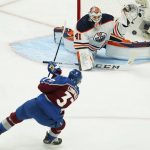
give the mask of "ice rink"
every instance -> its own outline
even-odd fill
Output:
[[[28,120],[17,125],[4,134],[0,135],[0,150],[85,150],[149,150],[150,148],[150,84],[150,63],[144,63],[142,64],[134,65],[127,71],[95,71],[83,72],[83,80],[80,86],[81,93],[78,100],[66,110],[66,127],[60,136],[63,140],[62,146],[54,146],[44,145],[42,141],[48,128],[40,125],[33,120]],[[47,75],[47,66],[44,64],[35,62],[24,58],[13,52],[9,46],[9,43],[28,39],[46,35],[53,34],[53,28],[56,26],[61,26],[67,18],[67,23],[72,26],[75,20],[71,19],[74,15],[75,9],[75,0],[57,0],[53,1],[49,0],[0,0],[0,82],[0,120],[2,120],[12,112],[20,105],[26,101],[40,94],[37,88],[40,79]],[[115,15],[119,15],[114,7],[118,7],[120,8],[123,2],[119,0],[102,0],[102,10]],[[63,68],[64,75],[67,75],[70,69],[66,68]],[[129,0],[124,3],[130,2]]]

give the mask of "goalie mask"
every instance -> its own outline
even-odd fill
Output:
[[[91,20],[96,23],[100,22],[101,18],[102,18],[102,14],[100,8],[99,8],[95,6],[93,6],[92,8],[91,6],[89,13],[88,13]]]

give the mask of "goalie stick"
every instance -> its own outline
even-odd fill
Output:
[[[95,64],[94,68],[96,69],[109,70],[128,70],[132,64],[134,64],[135,59],[138,57],[137,53],[136,51],[132,51],[130,54],[130,56],[127,63],[125,64],[120,64],[122,65],[116,64],[102,64],[104,63],[98,64],[100,63]],[[58,62],[54,62],[59,65],[70,66],[78,67],[79,69],[79,63],[72,63]],[[50,62],[48,61],[43,61],[43,63],[47,63],[46,64]]]
[[[128,70],[130,65],[134,62],[131,63],[129,60],[127,64],[117,65],[119,64],[102,64],[104,63],[100,64],[99,63],[94,65],[96,66],[94,67],[95,69],[108,70]],[[79,67],[79,64],[77,63],[67,63],[63,62],[65,63],[61,62],[55,62],[56,64],[66,66],[70,66]],[[43,61],[43,63],[49,63],[49,61]]]
[[[130,56],[127,63],[125,64],[120,64],[122,65],[116,64],[103,64],[105,63],[98,64],[100,63],[95,64],[94,68],[96,69],[107,70],[129,70],[130,67],[133,63],[134,65],[134,62],[137,57],[138,56],[136,51],[132,51],[130,54]],[[78,64],[80,63],[71,63],[59,62],[55,62],[54,60],[55,63],[59,65],[70,66],[78,67],[78,69],[80,65]],[[49,61],[43,61],[43,63],[49,63]]]
[[[130,56],[128,60],[127,64],[120,64],[122,65],[116,64],[102,64],[104,63],[98,64],[100,63],[95,64],[94,68],[96,69],[107,70],[128,70],[133,63],[134,65],[135,58],[137,58],[137,52],[133,51],[130,53]],[[78,67],[79,69],[79,63],[72,63],[58,62],[54,62],[59,65],[70,66]],[[49,63],[49,61],[43,61],[43,63]]]

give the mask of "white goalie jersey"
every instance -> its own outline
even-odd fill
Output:
[[[76,28],[76,30],[74,36],[74,45],[75,49],[79,50],[80,49],[85,49],[87,48],[94,52],[99,49],[100,49],[104,46],[105,46],[110,37],[110,36],[113,32],[116,36],[122,36],[125,34],[127,26],[123,25],[120,23],[116,21],[114,21],[114,17],[111,15],[107,14],[103,14],[102,17],[102,18],[99,23],[96,24],[89,19],[89,15],[86,15],[78,21]]]
[[[101,20],[97,23],[93,22],[90,18],[88,14],[84,16],[77,22],[75,33],[74,36],[74,47],[77,51],[77,53],[82,50],[87,53],[91,53],[92,51],[93,56],[95,55],[97,51],[106,45],[108,40],[109,40],[110,36],[112,33],[116,35],[117,36],[121,36],[121,37],[125,34],[127,26],[128,25],[123,25],[123,24],[117,21],[114,21],[114,17],[112,15],[106,14],[102,14],[102,16]],[[92,60],[92,63],[83,69],[83,65],[81,68],[83,70],[87,70],[93,67],[94,61],[93,57],[89,54],[89,57],[91,57],[86,59]],[[80,63],[80,61],[87,61],[85,60],[81,60],[79,61],[79,54],[77,54],[79,63]],[[88,65],[88,62],[87,63]]]

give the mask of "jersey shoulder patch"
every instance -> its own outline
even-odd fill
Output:
[[[114,21],[114,17],[112,15],[104,13],[103,15],[102,13],[102,17],[101,24],[104,24],[110,21]]]
[[[89,19],[89,15],[88,14],[84,16],[77,22],[77,26],[76,27],[79,32],[85,32],[93,28],[94,26],[94,22],[91,22]]]

